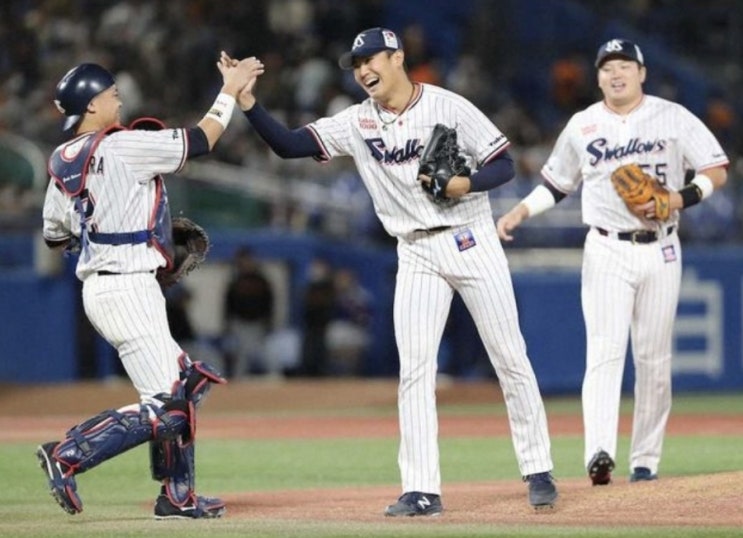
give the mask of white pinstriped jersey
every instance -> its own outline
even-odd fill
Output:
[[[508,147],[509,141],[482,112],[466,99],[445,89],[427,84],[416,84],[416,95],[399,116],[381,107],[370,98],[331,117],[320,119],[309,125],[322,147],[325,160],[338,156],[349,155],[354,158],[359,172],[373,201],[375,210],[387,232],[396,237],[407,235],[416,230],[445,226],[456,226],[492,218],[487,192],[468,193],[451,205],[437,205],[432,203],[417,180],[420,155],[437,122],[457,129],[458,143],[474,171]]]
[[[86,225],[95,226],[100,233],[123,233],[147,229],[156,203],[155,175],[177,172],[184,165],[187,155],[187,140],[185,130],[178,128],[158,131],[128,130],[115,132],[103,138],[94,153],[89,166],[86,184],[87,195],[86,210],[90,216]],[[112,246],[90,242],[88,256],[80,256],[76,270],[77,276],[82,280],[91,273],[103,270],[124,273],[148,272],[165,265],[166,261],[160,252],[144,243]],[[43,234],[46,239],[58,241],[80,233],[79,219],[71,199],[59,190],[52,179],[48,187],[43,212]],[[71,157],[81,148],[85,135],[64,143],[65,153]]]
[[[582,210],[584,223],[613,231],[623,231],[654,228],[658,224],[634,216],[614,190],[610,180],[611,172],[621,165],[636,162],[670,189],[677,191],[684,186],[685,170],[690,169],[700,170],[728,164],[728,158],[716,138],[703,123],[683,106],[661,98],[645,95],[638,107],[625,116],[613,112],[602,102],[596,103],[572,117],[561,133],[548,160],[542,169],[542,175],[560,191],[572,194],[583,181]],[[680,218],[676,210],[668,222],[675,223]]]

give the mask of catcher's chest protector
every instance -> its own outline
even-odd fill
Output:
[[[92,167],[95,171],[94,153],[104,136],[126,128],[119,126],[115,126],[108,129],[81,137],[56,149],[51,156],[49,162],[49,172],[60,190],[73,200],[81,219],[81,228],[82,248],[86,250],[88,241],[112,245],[149,243],[160,251],[166,259],[169,267],[173,262],[173,245],[170,214],[167,194],[162,176],[155,177],[156,187],[156,200],[147,229],[133,232],[101,233],[93,227],[88,231],[86,224],[94,209],[86,188],[87,175]],[[99,163],[99,168],[104,165]]]

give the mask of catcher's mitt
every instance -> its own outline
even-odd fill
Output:
[[[654,204],[654,220],[666,221],[670,215],[670,193],[652,176],[644,172],[638,164],[632,163],[618,167],[611,175],[611,181],[617,193],[628,206],[641,205],[653,200]]]
[[[157,279],[162,287],[168,287],[173,285],[201,264],[205,259],[210,246],[209,237],[203,228],[191,220],[185,217],[174,217],[172,221],[173,248],[174,254],[172,268],[168,270],[160,268],[157,273]]]
[[[470,168],[466,165],[466,160],[459,152],[456,130],[441,124],[436,124],[430,138],[421,155],[418,174],[431,177],[430,182],[421,181],[421,185],[424,190],[431,195],[434,202],[439,203],[450,199],[445,195],[448,184],[452,176],[469,176],[471,172]]]

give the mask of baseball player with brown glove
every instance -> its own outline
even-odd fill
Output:
[[[611,182],[618,195],[625,203],[630,211],[638,211],[641,217],[661,221],[667,221],[670,217],[670,201],[671,193],[655,178],[646,172],[635,162],[618,167],[611,175]]]
[[[195,494],[195,411],[212,384],[226,381],[208,364],[192,360],[172,338],[167,319],[165,301],[157,274],[178,278],[195,265],[209,246],[205,233],[196,225],[171,220],[163,174],[179,171],[187,159],[209,153],[224,131],[234,110],[236,96],[264,70],[261,62],[252,57],[234,65],[221,61],[217,64],[223,80],[221,92],[201,121],[192,128],[164,128],[158,120],[137,121],[128,128],[120,126],[121,101],[113,75],[99,64],[83,63],[70,70],[57,84],[55,105],[65,117],[64,128],[72,138],[58,147],[49,159],[50,180],[43,210],[43,237],[50,248],[68,248],[73,240],[80,248],[76,274],[83,283],[83,305],[92,325],[115,349],[141,400],[119,409],[108,409],[72,427],[58,440],[43,443],[36,452],[53,498],[70,515],[84,510],[77,489],[76,476],[138,445],[150,442],[152,477],[161,484],[154,506],[155,518],[215,518],[225,513],[224,501]],[[176,257],[179,242],[186,246],[185,256]]]
[[[585,441],[584,462],[592,485],[608,485],[615,466],[621,385],[629,334],[636,375],[633,427],[629,458],[630,481],[636,482],[657,479],[664,435],[671,404],[671,370],[672,336],[681,279],[681,249],[678,234],[680,212],[706,198],[726,182],[728,159],[717,140],[706,126],[683,106],[642,92],[646,75],[645,60],[638,46],[624,39],[612,39],[599,48],[595,63],[603,100],[574,115],[563,129],[542,172],[546,181],[496,222],[501,239],[512,240],[512,232],[524,220],[539,214],[582,186],[582,219],[589,228],[584,249],[581,296],[587,337],[586,368],[582,390]],[[697,173],[687,186],[683,182],[689,165]]]

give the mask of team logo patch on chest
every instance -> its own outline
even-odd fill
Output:
[[[632,157],[640,157],[646,155],[664,153],[668,145],[667,140],[658,138],[645,140],[638,137],[632,138],[624,144],[615,143],[613,144],[606,138],[600,137],[588,142],[586,150],[590,156],[589,163],[593,166],[597,166],[601,161],[610,162]]]
[[[371,153],[373,158],[382,164],[389,165],[398,165],[405,164],[419,158],[422,152],[424,146],[419,139],[410,139],[406,141],[403,147],[396,146],[389,149],[382,138],[371,138],[364,140]]]
[[[676,261],[677,257],[675,251],[674,245],[669,245],[662,247],[662,252],[665,263],[670,263]]]
[[[470,229],[466,229],[457,233],[453,236],[459,250],[459,251],[463,251],[473,247],[477,244],[476,243],[473,233]]]

